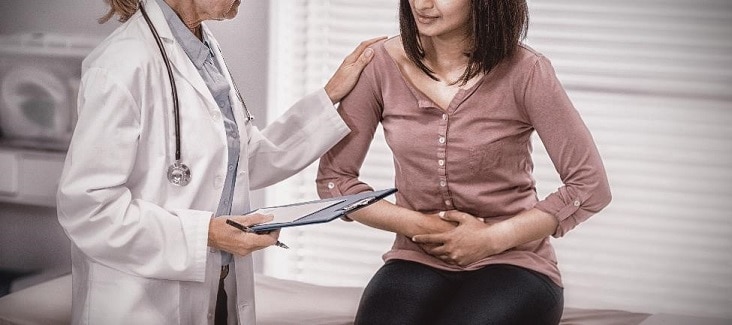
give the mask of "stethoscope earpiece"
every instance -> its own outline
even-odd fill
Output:
[[[167,177],[170,183],[177,186],[185,186],[189,184],[191,180],[191,173],[189,167],[179,161],[177,161],[169,166],[167,173]]]

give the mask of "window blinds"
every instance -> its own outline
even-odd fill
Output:
[[[732,317],[732,185],[732,42],[732,2],[725,0],[650,0],[644,1],[530,0],[531,13],[528,44],[551,59],[564,86],[592,132],[606,165],[614,197],[610,206],[561,239],[554,240],[565,285],[566,305],[575,307],[614,308],[644,312]],[[397,1],[310,0],[306,1],[271,1],[272,29],[270,103],[275,116],[304,94],[322,87],[341,61],[363,39],[397,33]],[[339,222],[283,231],[281,239],[293,248],[288,253],[271,249],[265,257],[265,272],[271,275],[328,285],[364,285],[381,264],[380,255],[390,247],[393,236],[359,224]],[[266,191],[269,205],[317,198],[314,181],[317,162],[302,173]],[[393,186],[392,158],[379,133],[363,167],[363,178],[377,189]],[[535,139],[535,173],[541,198],[561,185],[539,139]]]
[[[729,144],[732,139],[732,33],[732,2],[724,0],[685,1],[680,0],[632,1],[532,0],[529,43],[551,59],[564,86],[593,133],[606,165],[614,197],[610,206],[564,238],[554,241],[567,289],[565,293],[568,306],[618,308],[649,312],[659,312],[732,317],[732,252],[732,186],[732,148]],[[538,144],[535,156],[540,198],[559,184],[546,153]]]
[[[361,41],[380,36],[392,36],[398,33],[397,3],[392,0],[352,1],[343,0],[311,1],[272,1],[272,69],[277,72],[272,76],[270,107],[285,109],[302,96],[323,86],[342,61]],[[381,256],[391,245],[393,235],[385,232],[374,230],[357,223],[349,223],[338,220],[331,223],[310,227],[288,229],[282,232],[281,240],[293,248],[287,252],[265,252],[265,272],[270,275],[321,284],[363,286],[382,263]],[[298,175],[267,189],[267,204],[283,204],[294,201],[305,201],[318,198],[315,188],[316,162]],[[365,160],[362,178],[376,189],[393,187],[393,166],[390,152],[383,141],[383,133],[379,130],[375,136],[375,142]]]

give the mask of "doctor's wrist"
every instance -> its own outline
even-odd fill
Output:
[[[207,244],[209,247],[219,249],[217,233],[215,230],[216,226],[214,222],[215,218],[211,218],[209,222]]]

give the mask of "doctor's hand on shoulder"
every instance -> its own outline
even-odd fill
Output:
[[[275,244],[279,236],[279,230],[261,234],[242,231],[227,224],[225,220],[230,219],[238,223],[248,227],[259,224],[269,222],[274,218],[270,215],[252,214],[250,215],[224,216],[211,219],[209,224],[208,239],[208,246],[214,248],[234,254],[243,256]]]
[[[331,100],[333,104],[337,103],[351,91],[355,85],[363,69],[370,61],[373,56],[373,49],[368,48],[375,43],[386,38],[383,36],[363,41],[358,45],[356,49],[345,58],[338,69],[330,79],[325,86],[325,90],[328,96]]]

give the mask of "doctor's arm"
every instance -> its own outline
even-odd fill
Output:
[[[274,184],[291,176],[308,166],[344,137],[350,131],[333,106],[353,89],[361,73],[373,56],[373,49],[367,48],[385,37],[379,37],[362,42],[352,53],[347,56],[323,89],[317,91],[301,99],[280,117],[260,131],[255,127],[248,125],[249,143],[249,166],[250,188],[255,189],[261,188]]]
[[[91,68],[83,75],[79,97],[79,116],[72,142],[69,149],[57,196],[58,219],[74,245],[88,258],[108,267],[143,277],[190,281],[204,281],[207,252],[207,234],[211,212],[187,209],[170,210],[160,206],[158,202],[143,199],[133,192],[134,184],[149,182],[164,182],[165,176],[162,166],[139,166],[138,152],[156,149],[151,139],[140,139],[142,127],[140,107],[128,88],[105,69]],[[147,193],[144,197],[159,195],[164,196],[166,189],[161,186],[159,194]],[[135,169],[145,169],[144,173],[134,173]]]
[[[373,55],[373,49],[368,47],[387,37],[378,37],[361,42],[354,51],[347,56],[337,70],[324,87],[325,91],[333,104],[336,104],[352,90],[365,66],[369,63]]]

